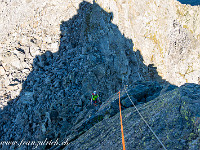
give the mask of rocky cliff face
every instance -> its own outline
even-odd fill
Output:
[[[89,114],[94,115],[93,109],[89,107],[92,90],[97,90],[103,103],[110,96],[115,93],[125,85],[133,85],[137,80],[150,81],[148,85],[149,89],[145,89],[145,85],[141,85],[140,90],[144,89],[143,92],[138,90],[140,96],[137,102],[145,103],[147,97],[152,96],[157,97],[160,91],[163,87],[162,83],[167,83],[159,77],[154,67],[145,65],[139,51],[133,52],[133,45],[132,40],[126,38],[122,35],[117,26],[112,23],[113,15],[105,11],[96,3],[92,4],[87,2],[81,2],[77,14],[67,21],[62,21],[60,25],[60,43],[58,51],[54,53],[47,51],[41,55],[36,55],[33,60],[32,69],[24,82],[23,80],[22,89],[18,97],[13,100],[9,100],[8,106],[5,106],[1,112],[1,140],[8,141],[19,141],[23,139],[34,141],[45,140],[53,140],[57,138],[60,140],[69,135],[77,137],[80,133],[76,134],[70,128],[76,126],[79,122],[88,118]],[[2,148],[17,148],[17,145],[7,146],[3,144]],[[22,56],[22,53],[30,53],[21,48],[17,50]],[[116,114],[116,108],[110,110],[111,117]],[[87,126],[92,127],[96,122],[95,119]],[[125,108],[132,106],[125,101],[124,106]],[[31,43],[38,43],[33,38]],[[13,84],[8,85],[12,87],[17,85]],[[21,147],[26,149],[26,144]],[[47,145],[41,148],[49,148]],[[154,84],[153,80],[159,82]],[[5,119],[9,116],[9,120]],[[12,54],[13,57],[17,55]]]
[[[188,82],[191,83],[198,83],[199,72],[200,68],[199,63],[199,56],[200,50],[199,45],[200,41],[199,37],[200,31],[198,26],[200,19],[198,15],[199,7],[195,6],[193,7],[189,5],[182,5],[176,1],[171,0],[169,1],[143,1],[138,3],[134,0],[129,10],[129,15],[128,19],[133,21],[129,25],[132,30],[132,33],[134,33],[133,41],[135,45],[135,48],[140,50],[144,58],[146,64],[152,63],[156,66],[158,71],[161,76],[172,84],[181,85]]]
[[[106,1],[98,0],[97,2],[104,10],[113,14],[113,18],[112,22],[117,25],[120,31],[128,38],[132,40],[134,44],[133,49],[135,51],[139,50],[143,58],[146,65],[153,64],[157,69],[159,75],[171,83],[177,85],[181,85],[187,82],[198,83],[199,79],[199,59],[199,38],[200,32],[198,25],[200,20],[198,15],[199,9],[197,6],[183,5],[174,0],[167,1],[159,1],[155,0],[149,1],[144,0],[140,2],[134,1],[113,1],[115,0]],[[60,22],[68,20],[77,13],[77,10],[81,1],[79,0],[71,2],[67,1],[42,1],[22,0],[17,2],[5,0],[1,2],[0,12],[1,11],[0,18],[2,23],[0,26],[1,35],[0,46],[0,69],[1,79],[0,84],[1,106],[6,105],[6,101],[14,98],[19,95],[23,82],[31,71],[34,56],[43,54],[47,51],[55,52],[58,51],[60,43]]]
[[[199,115],[200,114],[199,109],[200,102],[199,99],[200,86],[193,84],[187,84],[183,86],[165,94],[146,104],[138,106],[139,111],[143,115],[145,119],[150,125],[161,141],[165,145],[166,149],[177,149],[181,150],[185,149],[192,150],[196,150],[200,148],[200,143],[199,130],[200,126]],[[121,133],[119,113],[111,118],[105,119],[93,127],[81,136],[76,140],[70,143],[65,149],[95,149],[99,150],[104,149],[122,149],[121,137]],[[130,108],[125,110],[122,114],[123,118],[123,124],[126,147],[126,149],[146,149],[163,149],[162,145],[158,141],[150,130],[146,125],[134,108]]]
[[[172,99],[172,101],[166,111],[170,111],[171,103],[178,107],[183,102],[181,101],[178,105],[172,97],[184,88],[180,89],[169,83],[174,83],[177,85],[187,82],[197,82],[199,62],[198,43],[198,39],[190,33],[181,25],[180,20],[172,18],[175,9],[180,6],[180,12],[184,6],[176,2],[149,2],[143,1],[139,3],[124,1],[109,1],[105,2],[99,1],[91,3],[78,1],[71,3],[70,2],[52,1],[44,2],[27,0],[18,2],[6,1],[2,1],[1,13],[1,17],[4,22],[1,26],[2,33],[1,37],[0,76],[1,87],[0,134],[0,141],[19,141],[23,139],[27,141],[56,140],[58,138],[60,143],[66,138],[70,144],[66,148],[73,149],[80,148],[81,145],[73,143],[80,143],[81,135],[86,135],[98,125],[106,121],[116,121],[118,110],[118,103],[116,92],[128,86],[128,90],[135,104],[141,107],[149,107],[144,113],[150,112],[155,109],[150,101],[156,98],[153,103],[160,107],[162,95],[173,90],[166,98],[166,103]],[[192,144],[198,147],[198,135],[196,127],[192,128],[194,124],[189,124],[188,128],[195,129],[195,133],[190,130],[184,132],[183,143],[178,143],[183,148],[187,148]],[[91,94],[93,90],[97,90],[103,103],[97,112],[90,104]],[[122,108],[125,114],[129,114],[132,105],[123,90],[122,95]],[[198,85],[192,85],[184,90],[189,90],[188,97],[190,96],[198,103],[198,93],[192,92],[199,89]],[[20,147],[17,145],[9,145],[1,144],[0,148],[7,149],[30,149],[35,147],[25,144]],[[176,115],[167,117],[165,121],[170,123],[163,124],[163,128],[168,127],[171,131],[171,119],[178,121],[179,111],[174,111]],[[190,68],[180,74],[185,78],[180,78],[177,75],[181,65],[185,66],[185,61],[191,64]],[[144,15],[152,15],[151,11],[159,4],[158,10],[165,10],[166,12],[155,18],[159,11],[153,12],[153,17]],[[55,148],[60,149],[66,146],[60,146],[44,145],[37,148],[42,149]],[[144,40],[142,35],[145,27],[147,31]],[[136,148],[144,148],[148,149],[148,147],[135,145]],[[151,21],[146,25],[144,21],[149,18]],[[198,110],[194,109],[195,117],[198,116]],[[190,133],[193,135],[191,139],[185,135]],[[169,146],[174,148],[172,142],[168,141]],[[148,140],[148,146],[152,145],[152,141]],[[168,18],[157,19],[164,16],[165,14]],[[179,128],[177,132],[185,130],[183,128]],[[198,11],[198,6],[191,10]],[[87,144],[82,143],[83,147],[87,148]],[[164,24],[165,19],[170,28]],[[197,28],[195,28],[194,33],[198,33]],[[188,103],[188,110],[192,109]],[[166,43],[160,44],[166,39]],[[174,136],[174,134],[170,132],[170,136]],[[166,34],[160,33],[165,30]],[[166,64],[169,66],[162,69]],[[166,114],[162,111],[161,116]],[[170,21],[174,20],[172,26]],[[193,115],[187,117],[192,119]],[[167,141],[163,136],[162,140]],[[157,118],[162,120],[162,116]],[[183,126],[187,123],[183,121]],[[120,143],[116,143],[117,148]],[[173,7],[167,7],[172,4]],[[162,46],[166,47],[165,51]],[[96,145],[92,148],[96,149]],[[178,16],[183,19],[184,17]]]

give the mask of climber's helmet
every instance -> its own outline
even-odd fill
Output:
[[[97,92],[96,91],[92,92],[94,93],[95,96]]]

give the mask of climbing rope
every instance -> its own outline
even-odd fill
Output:
[[[121,126],[122,140],[123,150],[125,150],[125,143],[123,129],[122,119],[121,108],[120,95],[120,91],[118,92],[119,96],[119,103],[120,117]]]
[[[158,137],[152,129],[144,118],[139,111],[131,99],[125,87],[124,86],[125,92],[126,92],[129,99],[133,105],[140,116],[145,123],[154,135],[163,147],[165,149],[163,150],[167,150],[163,143],[162,143]]]

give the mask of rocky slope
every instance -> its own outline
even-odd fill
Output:
[[[127,121],[125,117],[125,126],[130,126],[130,130],[135,130],[139,121],[144,129],[145,127],[136,113],[131,113],[134,109],[122,88],[127,87],[132,99],[137,106],[140,107],[144,114],[152,115],[158,121],[156,126],[151,119],[148,120],[153,126],[156,133],[161,131],[161,126],[168,129],[169,133],[166,140],[165,131],[161,132],[163,136],[161,136],[162,140],[169,145],[169,148],[174,148],[175,144],[167,139],[172,137],[181,148],[198,147],[198,127],[193,124],[189,124],[195,113],[195,125],[198,123],[198,97],[199,86],[194,84],[183,86],[178,88],[164,80],[159,74],[156,67],[158,63],[154,61],[147,63],[149,52],[144,44],[144,49],[139,50],[135,49],[139,45],[147,42],[140,37],[138,27],[144,25],[139,23],[137,17],[131,20],[127,19],[132,15],[131,10],[125,8],[138,6],[138,11],[142,11],[143,1],[134,5],[124,1],[117,2],[113,1],[103,2],[99,1],[91,3],[87,2],[67,2],[63,3],[56,1],[52,1],[44,2],[27,0],[16,2],[4,1],[0,2],[6,7],[1,7],[2,11],[1,17],[5,22],[1,27],[2,31],[1,42],[1,60],[0,64],[1,78],[1,87],[0,133],[0,141],[31,141],[58,140],[59,143],[67,139],[69,144],[66,148],[64,145],[58,146],[48,145],[38,146],[37,149],[60,149],[64,148],[69,149],[87,148],[96,149],[97,147],[91,138],[89,145],[82,143],[83,136],[89,136],[90,132],[101,125],[107,134],[106,139],[108,136],[111,128],[101,124],[108,122],[112,122],[107,126],[112,126],[118,128],[117,124],[118,112],[118,95],[115,93],[122,89],[122,107],[123,113],[130,117]],[[197,82],[196,78],[198,71],[198,64],[193,56],[193,52],[198,53],[195,48],[190,54],[184,52],[182,56],[178,57],[176,53],[171,54],[178,51],[172,44],[169,53],[170,57],[164,60],[170,60],[171,69],[168,68],[168,77],[174,77],[170,80],[179,85],[183,80],[172,75],[174,66],[180,66],[179,60],[186,57],[188,58],[188,62],[195,66],[197,70],[189,70],[188,77],[193,82]],[[179,48],[181,48],[181,43],[185,44],[183,50],[187,51],[193,37],[185,34],[185,31],[174,21],[175,28],[180,30],[179,34],[173,31],[172,40],[178,39]],[[133,144],[136,149],[151,149],[152,143],[154,143],[156,148],[160,146],[155,139],[151,141],[152,135],[147,131],[147,141]],[[191,115],[184,112],[177,111],[171,112],[164,122],[169,122],[164,124],[158,124],[163,120],[162,116],[166,116],[166,111],[171,111],[172,107],[182,106],[182,102],[187,103],[186,107],[193,112]],[[91,94],[93,90],[97,90],[103,103],[97,112],[90,104]],[[16,144],[10,145],[0,144],[0,148],[5,149],[31,149],[36,146],[24,144],[20,146]],[[183,131],[182,141],[176,141],[176,134],[171,132],[173,128],[170,124],[175,125],[176,121],[178,128],[175,132],[178,134]],[[121,147],[120,138],[120,130],[117,130],[113,138],[116,142],[115,148]],[[12,23],[6,25],[5,17],[8,12],[12,15],[6,17],[12,19]],[[194,109],[190,108],[189,99],[197,104]],[[175,98],[186,98],[182,101],[175,102]],[[94,132],[95,140],[101,139],[104,135],[98,137]],[[127,141],[128,147],[132,148],[132,141]],[[136,38],[132,36],[137,36],[139,41],[143,43],[133,42]],[[155,46],[155,59],[160,59],[156,52]],[[135,126],[131,128],[131,124],[128,120],[134,122]],[[153,39],[158,45],[159,42],[153,35]],[[180,91],[189,91],[186,96]],[[185,125],[188,125],[188,131],[185,131]],[[100,145],[99,149],[104,149],[104,145]],[[186,35],[184,40],[179,40],[184,35]],[[188,115],[185,119],[180,114]],[[183,7],[179,3],[173,3],[178,6]],[[26,5],[28,9],[20,9]],[[12,5],[14,9],[7,9]],[[161,32],[162,25],[158,25]],[[166,38],[159,37],[159,41]],[[145,43],[152,47],[151,43]],[[185,135],[191,133],[191,137]],[[152,3],[153,7],[158,4]],[[142,135],[136,138],[141,139]],[[112,6],[108,11],[108,6]],[[171,1],[165,4],[171,4]],[[108,142],[104,144],[109,146]],[[109,11],[113,9],[113,13]],[[153,9],[146,9],[150,11]],[[167,105],[160,105],[163,103]]]
[[[153,0],[149,1],[143,0],[139,2],[135,1],[120,1],[110,0],[108,1],[98,0],[96,1],[106,12],[112,12],[113,16],[112,22],[117,25],[120,31],[128,38],[132,40],[134,44],[133,49],[135,51],[139,50],[143,58],[146,65],[153,64],[157,69],[159,75],[171,83],[179,86],[187,82],[192,83],[198,83],[199,79],[199,63],[199,37],[200,31],[198,27],[199,21],[199,6],[181,5],[178,1],[172,0],[162,0],[164,1]],[[0,88],[1,108],[6,105],[8,100],[16,98],[19,94],[22,88],[22,84],[28,75],[32,70],[32,64],[35,56],[43,54],[47,51],[55,52],[58,51],[60,42],[60,25],[62,20],[67,21],[77,13],[81,0],[72,1],[58,0],[49,1],[29,0],[22,0],[16,1],[4,0],[0,2],[0,21],[2,22],[0,26],[0,73]],[[92,3],[92,0],[87,1]]]
[[[129,15],[128,19],[132,20],[132,24],[129,25],[134,35],[133,41],[135,45],[135,49],[139,49],[145,61],[145,64],[153,63],[156,66],[160,76],[168,81],[173,84],[179,85],[179,86],[185,83],[194,83],[198,84],[199,72],[200,68],[199,64],[200,60],[199,56],[200,52],[200,46],[199,48],[200,38],[199,40],[200,31],[198,25],[200,20],[199,13],[199,9],[200,7],[187,5],[182,5],[178,2],[174,0],[158,1],[150,0],[152,1],[142,1],[138,3],[134,0],[129,9]]]
[[[36,141],[48,139],[49,140],[61,140],[68,135],[74,135],[70,129],[75,126],[82,120],[87,118],[89,113],[94,114],[93,110],[89,107],[92,90],[97,90],[101,98],[101,102],[105,102],[107,98],[118,91],[125,85],[131,85],[139,80],[148,81],[150,82],[138,87],[139,96],[138,101],[144,103],[149,96],[156,97],[167,82],[166,82],[159,77],[154,67],[144,65],[142,57],[139,51],[135,52],[132,51],[133,44],[131,40],[124,37],[116,26],[111,21],[113,17],[112,14],[105,11],[96,3],[92,4],[87,2],[82,2],[79,6],[78,13],[67,21],[63,21],[60,26],[61,33],[59,50],[54,53],[47,51],[42,55],[37,55],[33,61],[33,69],[29,74],[27,78],[22,85],[22,89],[18,97],[8,102],[8,106],[5,106],[1,112],[1,140],[6,141],[20,141],[20,139],[24,139],[32,141]],[[17,145],[8,146],[3,145],[4,150],[9,147],[10,149],[17,148]],[[116,110],[111,110],[111,116],[116,114]],[[31,148],[23,144],[22,149]],[[131,105],[124,102],[126,108]],[[22,48],[20,52],[25,52]],[[95,125],[90,123],[90,126]],[[48,145],[46,148],[50,148]]]
[[[200,105],[200,86],[193,84],[186,84],[178,88],[161,96],[143,105],[139,105],[138,108],[140,112],[144,117],[149,124],[167,149],[174,149],[181,150],[185,149],[194,150],[200,149],[200,119],[199,121],[200,113],[199,109]],[[121,133],[119,113],[111,118],[105,119],[97,124],[95,124],[92,128],[82,135],[76,140],[72,142],[64,148],[67,150],[70,149],[94,149],[98,150],[107,149],[122,149],[121,137]],[[146,125],[134,108],[129,108],[122,112],[125,141],[126,145],[126,149],[146,149],[150,150],[157,149],[163,149],[162,145],[158,141],[153,134]]]

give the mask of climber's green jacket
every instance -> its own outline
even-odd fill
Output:
[[[92,94],[92,98],[94,101],[98,99],[97,98],[100,96],[97,94],[95,96],[93,92]]]

